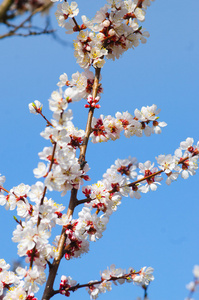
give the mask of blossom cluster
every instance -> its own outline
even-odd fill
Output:
[[[67,238],[65,248],[65,258],[68,259],[79,256],[85,252],[88,252],[89,246],[88,240],[95,241],[101,238],[111,215],[121,203],[122,196],[140,199],[142,193],[146,193],[150,191],[155,191],[163,178],[162,176],[163,172],[166,176],[166,183],[169,185],[181,175],[182,178],[187,179],[190,175],[194,175],[198,166],[197,162],[199,157],[199,142],[195,145],[193,145],[194,142],[192,138],[187,138],[185,142],[181,142],[180,147],[176,150],[174,155],[160,155],[156,158],[158,165],[156,168],[149,160],[144,163],[138,163],[137,159],[130,157],[127,159],[117,159],[114,164],[109,168],[103,176],[103,179],[95,184],[82,187],[82,191],[86,198],[84,201],[84,206],[78,215],[80,218],[71,220],[68,225],[65,226]]]
[[[34,266],[32,270],[26,270],[20,267],[17,267],[16,272],[10,271],[9,272],[10,266],[10,265],[6,263],[4,259],[0,259],[0,294],[1,296],[6,288],[8,291],[6,295],[3,299],[6,300],[11,300],[9,299],[16,300],[37,300],[32,292],[27,292],[27,287],[32,284],[31,283],[33,280],[34,284],[37,283],[42,284],[44,283],[45,275],[44,273],[39,274],[36,267]],[[22,278],[25,278],[25,280],[21,281]]]
[[[122,130],[124,130],[124,135],[128,138],[135,135],[135,136],[140,137],[144,134],[149,137],[152,133],[161,134],[161,128],[167,125],[165,122],[158,122],[159,117],[157,116],[160,111],[154,103],[152,106],[142,107],[141,110],[135,109],[134,116],[127,111],[122,113],[118,112],[115,114],[115,118],[109,115],[105,116],[101,115],[98,119],[94,117],[92,123],[93,131],[91,135],[92,141],[94,143],[101,142],[105,142],[109,140],[113,140],[114,141],[119,138]],[[152,126],[149,126],[151,122]]]
[[[64,111],[67,107],[67,103],[64,99],[60,97],[59,92],[54,92],[49,101],[50,109],[54,112],[53,116],[54,118],[51,122],[51,126],[46,127],[41,136],[50,141],[52,146],[46,147],[39,154],[40,158],[48,163],[39,162],[38,167],[33,170],[35,177],[38,178],[45,177],[45,185],[50,191],[54,190],[61,191],[63,195],[69,190],[73,188],[78,189],[83,182],[83,180],[89,180],[89,178],[86,174],[89,169],[88,164],[85,164],[83,168],[81,168],[76,155],[76,150],[82,142],[85,132],[76,128],[75,127],[72,122],[72,110]],[[34,110],[38,113],[38,107],[41,107],[41,104],[37,102],[37,109]],[[30,105],[30,111],[33,106]]]
[[[47,262],[52,258],[56,257],[56,252],[53,245],[50,244],[48,240],[50,237],[52,228],[57,224],[62,225],[66,217],[65,215],[61,213],[64,209],[64,206],[57,204],[51,199],[44,197],[42,206],[41,204],[41,200],[43,196],[44,186],[43,182],[36,182],[36,184],[31,186],[23,184],[12,188],[7,196],[1,190],[0,201],[0,205],[5,205],[5,208],[12,210],[17,209],[17,214],[20,218],[20,221],[15,217],[17,223],[17,227],[13,232],[13,236],[12,241],[18,243],[18,255],[25,258],[26,264],[35,262],[32,268],[23,267],[18,267],[15,273],[13,272],[1,273],[1,281],[3,284],[1,292],[3,292],[3,288],[8,290],[5,299],[26,299],[26,297],[16,298],[12,295],[22,292],[26,296],[32,293],[36,293],[39,289],[38,285],[44,284],[46,280],[45,270]],[[14,285],[14,287],[10,290],[10,285]],[[40,222],[38,225],[38,218]],[[6,271],[8,266],[6,265]],[[4,269],[1,266],[0,269]]]
[[[149,267],[143,267],[140,271],[136,272],[133,268],[129,268],[127,274],[125,269],[118,268],[117,269],[113,263],[112,265],[101,273],[101,281],[91,281],[87,284],[82,285],[78,284],[70,277],[62,276],[60,286],[59,292],[66,296],[70,296],[70,292],[82,287],[86,286],[86,288],[89,294],[91,299],[95,299],[98,298],[99,294],[104,293],[112,290],[112,283],[117,284],[117,283],[122,284],[126,282],[132,282],[137,285],[139,285],[144,288],[152,281],[154,280],[153,272],[153,268]]]
[[[102,68],[105,62],[104,58],[111,59],[119,58],[124,52],[131,48],[137,47],[141,41],[141,43],[146,43],[146,37],[149,37],[149,33],[143,29],[139,22],[143,22],[145,19],[146,10],[152,0],[109,0],[96,14],[94,18],[90,21],[84,14],[82,17],[82,24],[79,26],[75,18],[79,13],[78,5],[74,1],[70,4],[67,2],[63,2],[58,5],[56,13],[55,13],[59,26],[64,27],[67,34],[71,34],[75,32],[79,32],[76,41],[74,42],[75,54],[74,54],[80,67],[87,70],[91,65],[97,68]]]
[[[82,99],[90,99],[91,95],[93,91],[94,75],[92,71],[88,70],[83,70],[85,71],[81,73],[77,72],[73,74],[71,80],[68,79],[68,74],[64,73],[59,77],[59,81],[57,84],[60,88],[60,92],[54,92],[51,97],[52,98],[50,102],[50,108],[53,112],[54,111],[53,106],[55,105],[56,106],[55,102],[59,99],[56,98],[62,98],[62,93],[64,100],[61,100],[65,102],[65,106],[62,105],[61,109],[66,109],[68,105],[68,103],[78,101]],[[99,100],[100,96],[100,95],[103,91],[103,90],[100,84],[97,90],[98,98]],[[61,89],[61,88],[67,85],[67,89],[63,93]],[[54,109],[57,111],[57,108]]]

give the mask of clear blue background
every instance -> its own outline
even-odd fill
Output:
[[[155,104],[161,109],[160,120],[167,122],[168,126],[164,128],[162,134],[149,137],[127,139],[123,137],[118,141],[94,145],[90,143],[87,154],[87,159],[91,168],[90,174],[93,183],[102,178],[103,173],[118,158],[134,156],[141,162],[148,160],[154,161],[159,154],[172,154],[182,141],[189,137],[193,137],[195,141],[199,140],[198,120],[199,108],[199,23],[198,15],[199,7],[198,0],[169,0],[165,1],[155,1],[147,11],[146,20],[143,26],[151,33],[147,43],[125,53],[120,60],[106,63],[102,71],[102,83],[104,91],[101,101],[101,110],[95,111],[95,116],[113,114],[118,111],[134,112],[135,108]],[[199,220],[198,215],[199,205],[198,196],[199,172],[194,177],[184,180],[180,178],[169,187],[163,182],[156,192],[151,192],[143,196],[140,200],[124,198],[117,212],[113,214],[102,239],[91,245],[90,252],[80,259],[62,262],[55,287],[57,289],[62,273],[82,283],[101,278],[99,272],[114,263],[118,267],[127,268],[131,266],[138,270],[145,265],[154,267],[155,281],[149,286],[149,300],[183,300],[189,293],[184,287],[192,278],[192,269],[195,264],[199,264],[199,249],[198,234]],[[64,34],[64,29],[59,28],[54,16],[55,7],[51,11],[52,26],[58,29],[57,35],[70,43],[66,47],[55,41],[52,36],[46,35],[26,38],[14,37],[0,40],[0,135],[1,139],[0,154],[1,159],[0,172],[7,177],[5,186],[8,190],[22,182],[31,185],[35,182],[32,170],[36,167],[39,160],[37,154],[48,144],[39,135],[46,125],[42,119],[29,113],[28,104],[37,99],[44,104],[43,112],[50,119],[52,114],[48,109],[48,99],[52,91],[56,89],[56,84],[60,75],[65,72],[70,76],[81,68],[75,62],[71,41],[75,38]],[[0,211],[1,241],[0,256],[11,264],[16,257],[17,245],[12,243],[11,234],[16,225],[12,217],[12,212],[8,212],[2,207]],[[117,287],[113,286],[113,291],[99,296],[103,299],[133,299],[144,294],[141,289],[130,284]],[[86,0],[79,3],[80,13],[92,17],[105,1]],[[75,125],[84,130],[87,112],[83,107],[83,101],[73,105]],[[90,299],[86,290],[80,290],[71,295],[71,299]],[[69,194],[63,198],[57,193],[52,195],[53,199],[67,206]],[[36,17],[35,21],[39,23],[45,22],[42,18]],[[59,294],[55,299],[64,299]]]

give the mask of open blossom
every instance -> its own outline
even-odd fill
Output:
[[[103,115],[101,115],[99,119],[96,119],[94,116],[92,120],[93,133],[91,134],[92,142],[95,143],[107,141],[108,139],[107,133],[104,126],[103,121]]]
[[[96,239],[98,239],[102,237],[102,233],[106,228],[106,224],[107,224],[109,220],[108,216],[102,215],[100,217],[95,214],[92,215],[90,209],[91,208],[84,207],[80,213],[79,211],[79,216],[78,223],[76,229],[76,234],[79,236],[83,236],[84,238],[88,238],[92,241],[96,241]]]
[[[15,273],[11,271],[3,270],[4,271],[0,272],[0,295],[2,295],[5,287],[9,288],[10,287],[13,285],[17,285],[21,282],[20,281],[18,277]]]
[[[0,259],[0,273],[5,270],[8,270],[10,267],[10,265],[6,263],[7,262],[3,259]]]
[[[113,264],[109,267],[111,268],[108,268],[101,273],[101,277],[105,280],[111,279],[112,277],[117,278],[117,277],[121,277],[125,274],[125,270],[124,270],[120,268],[116,268],[114,264]],[[124,281],[124,279],[118,279],[118,282],[123,283]]]
[[[61,80],[56,84],[60,87],[62,87],[69,84],[68,77],[66,73],[62,73],[64,74],[60,75],[59,79]]]
[[[28,197],[29,197],[31,201],[35,202],[39,202],[37,201],[40,200],[43,195],[44,186],[43,182],[38,181],[34,184],[36,185],[32,185],[29,192],[28,193]]]
[[[139,163],[140,173],[143,173],[144,175],[145,176],[140,175],[139,174],[138,179],[146,178],[147,176],[146,182],[148,182],[139,189],[144,193],[146,193],[150,190],[154,191],[157,189],[157,185],[161,183],[158,182],[163,179],[158,175],[154,176],[151,175],[159,170],[158,169],[157,167],[154,167],[154,162],[152,165],[150,161],[148,161],[143,164],[144,163]]]
[[[63,97],[63,92],[60,87],[59,91],[55,91],[51,94],[51,98],[49,100],[49,107],[51,111],[56,112],[61,112],[67,108],[68,106],[68,101],[66,97]]]
[[[79,91],[80,92],[85,91],[85,90],[87,86],[87,77],[85,75],[78,72],[74,73],[72,76],[71,85],[76,87]]]
[[[142,122],[151,121],[155,121],[157,118],[158,113],[159,115],[160,109],[157,109],[157,107],[154,103],[152,106],[142,107],[140,111],[137,109],[135,109],[134,113],[136,118],[140,121]]]
[[[167,174],[171,173],[174,168],[175,168],[176,164],[176,159],[170,154],[168,155],[158,155],[160,156],[156,157],[158,165],[159,163],[159,168],[165,172]]]
[[[141,137],[142,135],[142,127],[141,123],[134,119],[134,118],[128,111],[123,113],[117,112],[115,116],[116,116],[117,119],[121,124],[124,130],[124,136],[128,138],[134,135]]]
[[[71,6],[68,2],[64,2],[62,8],[64,14],[69,17],[72,18],[78,15],[79,11],[80,10],[76,7],[78,6],[76,2],[74,0],[72,3],[71,1]]]
[[[132,178],[130,179],[136,178],[137,174],[136,170],[138,163],[136,158],[134,156],[133,158],[129,156],[129,158],[127,159],[118,159],[116,160],[114,165],[111,166],[111,168],[122,175],[126,175],[127,177]]]
[[[24,276],[24,290],[28,291],[30,293],[34,293],[38,292],[39,288],[37,284],[42,285],[44,284],[46,280],[46,276],[44,272],[44,269],[41,267],[34,265],[33,268],[27,270],[26,268],[18,267],[16,270],[16,272],[23,278]]]
[[[68,2],[64,2],[57,5],[57,11],[55,12],[56,18],[58,22],[59,26],[64,27],[65,23],[65,22],[68,18],[72,18],[78,15],[79,11],[79,9],[77,7],[77,3],[73,1],[72,3],[71,1],[71,6]]]
[[[194,142],[193,138],[187,137],[189,138],[185,139],[187,140],[180,143],[180,148],[181,150],[185,150],[185,155],[190,156],[198,156],[199,154],[199,141],[196,146],[192,144],[194,143]]]
[[[110,115],[105,117],[103,122],[106,133],[108,138],[114,141],[120,137],[120,133],[122,130],[123,129],[121,123],[114,118],[113,119]]]
[[[94,285],[91,285],[85,289],[88,291],[88,292],[90,296],[90,299],[97,299],[100,293],[100,287],[99,289],[100,285],[99,284],[95,284],[95,281],[90,281],[89,284],[93,283],[92,284]]]
[[[175,168],[176,171],[180,173],[181,173],[181,177],[184,179],[186,179],[190,176],[188,175],[195,175],[197,168],[198,170],[198,165],[197,160],[198,162],[198,156],[193,156],[189,158],[185,150],[184,155],[181,149],[177,149],[175,152],[175,156],[177,161],[178,159],[178,164]]]
[[[133,274],[133,281],[137,284],[143,286],[144,286],[148,285],[152,280],[153,282],[154,278],[153,273],[154,269],[150,267],[144,267],[144,269],[143,267],[139,273],[139,275],[135,275],[135,278]]]
[[[23,197],[27,197],[27,195],[30,189],[30,186],[28,185],[24,185],[26,184],[22,183],[16,187],[12,187],[14,188],[10,191],[12,192],[18,197],[22,196]]]
[[[48,170],[47,166],[43,163],[41,162],[38,163],[38,168],[35,168],[33,171],[34,174],[36,178],[40,178],[46,175]]]
[[[25,291],[23,286],[21,285],[13,287],[8,291],[7,292],[4,298],[2,299],[7,300],[18,300],[18,299],[22,300],[26,300],[27,298],[27,292]]]
[[[181,142],[180,144],[180,148],[183,150],[187,150],[191,148],[193,144],[194,141],[193,138],[187,138],[186,141]]]
[[[17,202],[16,196],[12,193],[10,193],[10,194],[6,196],[4,195],[0,195],[0,205],[3,206],[5,205],[5,209],[8,210],[14,210],[16,208]]]

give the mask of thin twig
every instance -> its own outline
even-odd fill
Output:
[[[112,276],[108,279],[102,279],[98,281],[90,282],[83,284],[77,284],[74,286],[69,287],[64,290],[65,291],[72,291],[74,292],[81,288],[88,287],[92,287],[96,285],[98,285],[104,282],[115,281],[120,280],[118,279],[123,279],[130,280],[133,276],[141,274],[139,273],[141,272],[136,272],[132,270],[130,273],[121,275],[121,276],[116,277]],[[53,295],[60,293],[60,290],[57,290],[53,292]]]
[[[48,173],[51,171],[54,161],[56,147],[57,143],[55,142],[54,142],[52,155],[51,162],[49,168]],[[30,269],[32,268],[34,260],[36,249],[36,244],[35,247],[33,249],[30,262]],[[40,208],[43,204],[46,193],[47,189],[47,186],[44,187],[44,188],[42,197],[40,201]],[[41,220],[41,216],[39,215],[38,214],[37,227],[40,225]]]
[[[22,22],[12,30],[5,34],[0,36],[0,39],[4,39],[3,38],[15,35],[19,35],[18,33],[16,34],[16,33],[19,29],[23,28],[24,24],[30,21],[34,15],[38,13],[43,11],[48,8],[51,4],[48,3],[48,4],[42,6],[36,9]]]

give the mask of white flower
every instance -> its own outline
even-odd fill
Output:
[[[63,2],[62,5],[62,10],[64,14],[71,18],[72,18],[78,15],[79,11],[78,7],[77,9],[78,4],[74,1],[70,3],[72,4],[70,6],[68,2]]]
[[[82,211],[78,213],[79,217],[78,223],[76,229],[76,234],[80,237],[88,238],[92,241],[96,241],[96,239],[98,239],[102,237],[102,233],[106,228],[106,224],[107,224],[109,220],[108,216],[102,215],[99,217],[95,214],[91,215],[91,212],[89,208],[85,207],[83,207]]]
[[[20,300],[18,299],[22,300],[26,300],[27,298],[27,294],[25,290],[24,289],[23,285],[21,283],[21,285],[13,287],[8,291],[7,292],[4,298],[2,299],[7,300]]]
[[[62,73],[64,74],[60,75],[59,79],[61,80],[56,84],[60,87],[64,87],[62,86],[68,85],[69,81],[68,82],[68,77],[66,73]]]
[[[5,270],[8,270],[10,267],[10,265],[5,263],[7,262],[3,259],[0,259],[0,273]]]
[[[26,185],[22,183],[18,186],[16,187],[12,187],[14,188],[10,191],[12,192],[18,197],[23,196],[23,197],[27,195],[30,189],[30,186],[28,185]]]
[[[137,167],[137,160],[134,156],[133,158],[129,156],[129,158],[127,159],[122,159],[124,160],[118,159],[115,161],[115,165],[111,166],[111,168],[120,173],[123,175],[123,174],[132,179],[133,179],[137,176],[137,172],[135,171]]]
[[[26,289],[34,293],[34,292],[38,292],[39,288],[37,285],[37,284],[41,285],[45,283],[46,279],[46,276],[43,270],[43,268],[39,267],[35,265],[34,264],[33,268],[28,270],[26,274],[26,277],[24,278],[25,282],[24,289]]]
[[[144,193],[147,193],[150,189],[153,191],[155,191],[157,188],[157,184],[161,184],[157,181],[161,181],[163,179],[159,176],[161,175],[151,176],[158,171],[158,168],[154,167],[154,162],[152,165],[150,161],[146,161],[143,165],[143,163],[139,163],[140,173],[143,173],[144,175],[145,176],[140,175],[138,176],[138,180],[146,177],[147,179],[146,178],[147,183],[144,185],[140,187],[140,191]],[[143,182],[145,182],[144,180]]]
[[[84,75],[78,72],[74,73],[72,76],[71,85],[76,86],[76,87],[79,91],[80,92],[85,91],[85,90],[87,86],[87,77]]]
[[[124,135],[128,138],[134,135],[141,137],[142,135],[141,123],[134,119],[132,115],[127,111],[123,113],[117,112],[115,116],[121,124],[124,130]]]
[[[43,195],[44,185],[42,182],[38,181],[37,183],[36,181],[36,184],[31,186],[31,188],[28,194],[28,198],[29,197],[31,201],[35,202],[39,202],[37,201],[40,200]]]
[[[68,102],[66,98],[67,97],[63,98],[63,92],[61,88],[60,87],[59,91],[55,91],[51,94],[51,98],[49,100],[49,107],[51,111],[56,112],[60,112],[60,113],[65,110],[68,106]]]
[[[176,161],[174,157],[170,154],[168,155],[160,155],[157,157],[156,158],[158,164],[160,165],[159,168],[165,172],[167,174],[168,174],[174,169],[176,165]]]
[[[177,149],[175,152],[175,157],[178,162],[177,166],[175,168],[176,171],[180,173],[181,173],[181,177],[184,179],[186,179],[190,176],[188,175],[195,175],[196,171],[197,168],[198,170],[198,164],[197,162],[198,158],[199,157],[195,156],[189,158],[189,154],[187,157],[187,153],[185,150],[184,154],[183,154],[181,149]]]
[[[88,283],[93,283],[93,285],[91,285],[88,287],[86,287],[86,291],[87,290],[89,294],[91,299],[97,299],[100,292],[99,288],[99,284],[95,284],[95,281],[91,281]]]
[[[114,264],[113,263],[110,267],[110,269],[107,267],[108,268],[101,273],[101,277],[106,280],[110,279],[112,277],[117,277],[115,278],[123,276],[125,274],[125,270],[124,270],[120,268],[116,268]]]
[[[72,18],[76,16],[79,12],[79,9],[77,8],[77,4],[76,2],[72,2],[70,6],[68,2],[64,2],[57,5],[57,11],[55,13],[56,18],[59,26],[63,27],[65,26],[65,22],[68,17]]]
[[[160,110],[161,109],[157,109],[157,107],[154,103],[152,106],[142,107],[140,112],[137,108],[134,112],[135,116],[139,121],[144,122],[151,121],[155,121],[157,118],[157,114],[159,114]]]
[[[154,277],[152,273],[153,273],[154,269],[150,267],[146,268],[147,267],[143,267],[139,273],[139,275],[135,275],[137,276],[133,277],[133,281],[137,284],[143,286],[147,285],[152,281],[154,280]]]
[[[120,137],[120,133],[123,129],[120,121],[118,120],[109,115],[105,117],[103,122],[104,124],[105,131],[107,132],[107,137],[114,141]]]
[[[42,177],[46,175],[48,170],[47,166],[42,162],[39,162],[38,164],[38,168],[33,169],[33,172],[36,178],[38,178]]]
[[[3,205],[1,206],[5,205],[5,209],[7,210],[11,209],[9,210],[14,210],[16,207],[16,198],[12,193],[8,195],[9,196],[0,195],[0,205]]]
[[[189,137],[186,139],[187,140],[180,143],[180,148],[183,150],[187,150],[191,147],[192,147],[194,141],[193,138],[189,138]]]

